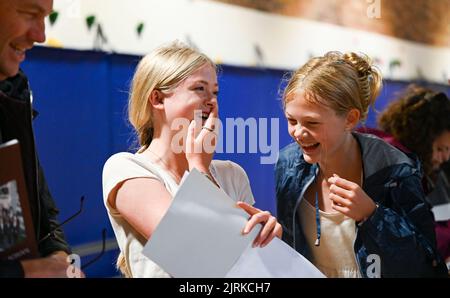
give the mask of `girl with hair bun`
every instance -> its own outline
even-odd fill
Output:
[[[295,142],[281,150],[275,169],[278,219],[283,227],[283,240],[306,257],[328,277],[428,277],[446,275],[445,265],[437,254],[432,216],[425,203],[418,162],[376,137],[355,132],[354,128],[367,117],[369,107],[373,105],[382,87],[382,75],[367,56],[354,53],[329,52],[323,56],[313,58],[292,74],[283,95],[283,107],[288,123],[288,131]]]

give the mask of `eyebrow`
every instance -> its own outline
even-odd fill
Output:
[[[35,11],[36,11],[40,14],[47,15],[51,13],[51,11],[49,12],[46,11],[43,7],[38,5],[39,4],[33,3],[25,3],[23,9],[29,9]]]
[[[319,120],[320,117],[307,115],[308,116],[301,117],[305,120],[315,120],[315,121]],[[295,119],[295,117],[294,117],[287,112],[285,113],[287,117],[287,118],[291,118]]]
[[[199,81],[194,81],[194,83],[202,83],[208,85],[210,84],[206,81],[204,80],[197,80]],[[215,83],[214,86],[218,86],[218,83]]]

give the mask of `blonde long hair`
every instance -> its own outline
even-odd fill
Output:
[[[326,53],[324,56],[310,59],[305,65],[293,73],[284,91],[283,98],[283,105],[291,101],[296,93],[300,90],[304,90],[308,96],[308,100],[330,107],[339,115],[343,115],[351,109],[355,108],[359,110],[361,115],[360,120],[364,121],[367,117],[369,107],[373,105],[382,87],[382,77],[380,71],[373,65],[369,57],[363,54],[358,54],[351,52],[344,54],[340,52],[335,51]]]
[[[208,63],[216,69],[215,64],[205,55],[178,41],[175,41],[168,44],[162,45],[144,57],[139,63],[136,69],[131,85],[128,106],[128,113],[129,121],[135,129],[141,149],[145,149],[151,143],[153,136],[153,126],[151,106],[149,104],[149,96],[154,89],[166,93],[176,86],[204,64]]]
[[[163,93],[169,92],[185,79],[202,66],[208,63],[216,69],[216,65],[205,55],[178,41],[174,41],[160,46],[153,51],[142,58],[137,67],[131,85],[128,106],[128,113],[129,121],[134,128],[137,135],[141,151],[148,147],[152,141],[154,129],[152,115],[151,105],[149,105],[149,99],[150,95],[153,90],[158,90]],[[118,257],[116,266],[125,277],[132,277],[130,269],[122,252],[121,252]]]

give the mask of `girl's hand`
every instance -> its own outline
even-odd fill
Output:
[[[209,168],[216,146],[218,139],[218,117],[218,112],[217,105],[214,105],[204,124],[198,123],[194,120],[192,120],[188,128],[188,132],[186,140],[186,156],[189,166],[189,170],[195,168],[201,172],[208,173],[209,175]],[[201,119],[201,114],[200,117],[194,117],[198,120]]]
[[[282,228],[275,217],[271,215],[269,211],[263,211],[248,204],[244,202],[237,202],[237,206],[241,208],[245,211],[251,216],[246,225],[243,231],[243,234],[247,234],[259,223],[263,224],[263,228],[261,230],[259,234],[255,239],[253,243],[253,247],[259,246],[262,247],[266,246],[275,236],[281,239],[282,233]]]
[[[330,185],[330,192],[329,196],[333,203],[332,208],[353,219],[358,222],[366,219],[372,215],[376,208],[376,205],[372,199],[363,191],[359,185],[355,183],[342,178],[341,178],[335,174],[327,180]]]

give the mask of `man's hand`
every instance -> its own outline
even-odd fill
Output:
[[[47,257],[35,259],[25,260],[21,261],[22,266],[25,274],[25,278],[66,278],[68,269],[71,264],[67,260],[67,254],[62,251],[58,251]],[[80,277],[85,277],[84,273],[80,269]]]

